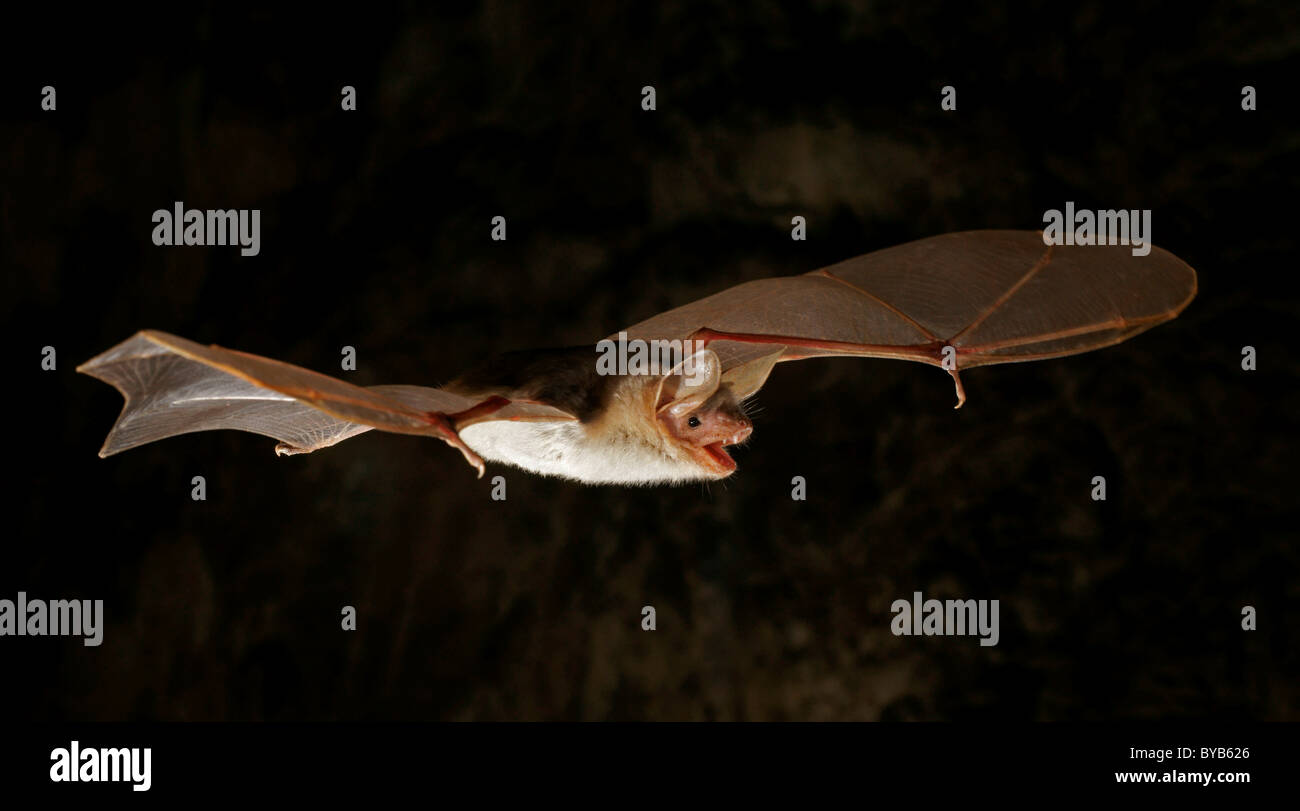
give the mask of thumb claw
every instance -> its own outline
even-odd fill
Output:
[[[966,401],[966,397],[963,385],[960,379],[957,368],[948,370],[953,379],[957,398],[957,402],[953,409],[960,409]]]

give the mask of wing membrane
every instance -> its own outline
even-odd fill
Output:
[[[724,379],[734,367],[747,367],[773,353],[782,361],[829,355],[896,358],[943,366],[945,346],[954,348],[956,369],[1069,355],[1112,345],[1174,317],[1191,301],[1197,290],[1196,272],[1173,254],[1153,246],[1147,256],[1133,256],[1130,246],[1046,246],[1037,231],[972,231],[937,236],[878,251],[803,275],[748,282],[628,327],[628,337],[646,340],[707,337],[724,362]]]
[[[429,419],[429,413],[452,414],[473,408],[480,401],[434,388],[398,385],[363,388],[297,366],[246,353],[199,344],[157,331],[142,331],[77,368],[112,385],[124,395],[125,404],[99,455],[107,456],[160,439],[197,431],[233,428],[279,439],[278,453],[291,454],[315,451],[372,429],[445,438],[445,429]],[[514,401],[490,414],[478,416],[470,422],[486,419],[572,419],[571,415],[550,406]]]

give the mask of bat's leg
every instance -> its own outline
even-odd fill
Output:
[[[446,415],[449,420],[459,429],[471,422],[476,422],[496,412],[510,404],[511,400],[500,396],[492,396],[472,407],[456,413]]]
[[[429,423],[437,429],[438,436],[446,442],[460,451],[468,463],[478,471],[478,479],[483,477],[485,470],[485,464],[482,458],[465,444],[454,427],[454,423],[447,415],[437,412],[426,412],[424,416]]]
[[[485,470],[485,464],[483,459],[463,442],[459,434],[459,427],[471,420],[476,421],[497,411],[511,403],[508,399],[496,395],[470,408],[456,413],[425,412],[425,418],[437,429],[440,438],[460,451],[468,463],[477,469],[479,478],[483,477]]]

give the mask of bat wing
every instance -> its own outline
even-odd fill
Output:
[[[805,275],[748,282],[643,321],[625,330],[629,339],[703,339],[722,359],[725,380],[743,397],[760,388],[775,362],[830,355],[877,357],[917,361],[949,369],[957,386],[959,405],[965,400],[957,370],[984,365],[1059,357],[1113,345],[1176,316],[1193,299],[1198,285],[1194,270],[1171,253],[1151,245],[1149,255],[1135,256],[1128,246],[1046,246],[1038,231],[971,231],[936,236],[867,254]]]
[[[482,473],[482,461],[460,442],[454,431],[487,419],[526,420],[573,420],[574,416],[546,404],[497,398],[486,401],[427,387],[396,385],[364,388],[293,365],[247,353],[199,344],[159,331],[142,331],[77,368],[116,387],[126,399],[123,410],[100,451],[101,458],[156,440],[191,432],[219,429],[241,430],[278,438],[277,454],[309,453],[372,429],[442,438],[459,449]]]

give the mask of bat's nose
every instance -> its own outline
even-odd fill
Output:
[[[727,444],[738,444],[746,440],[751,434],[753,429],[752,422],[746,418],[737,421],[736,429],[728,440]]]

